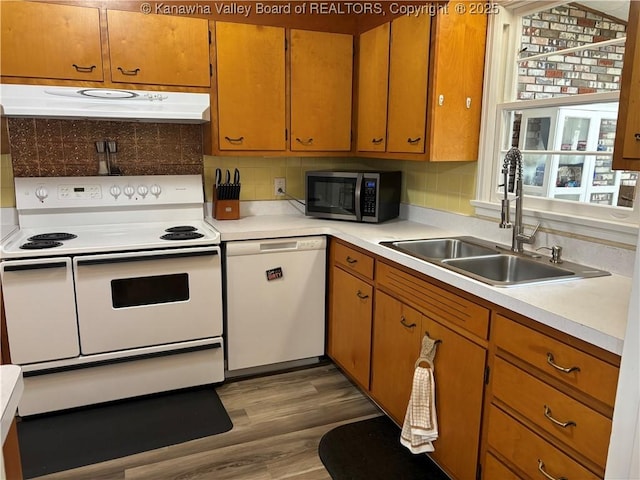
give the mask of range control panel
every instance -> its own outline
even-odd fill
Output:
[[[20,177],[15,179],[17,209],[24,209],[82,207],[96,207],[118,205],[133,205],[184,204],[188,203],[202,204],[204,200],[202,177],[198,175],[163,175],[161,176],[118,176],[90,177]]]

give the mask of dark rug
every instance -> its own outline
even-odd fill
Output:
[[[322,438],[319,445],[319,456],[333,480],[448,480],[448,476],[428,457],[423,454],[414,455],[400,443],[400,429],[385,415],[378,417],[340,426],[326,433]]]
[[[49,414],[23,419],[17,423],[24,478],[31,478],[130,455],[221,433],[230,430],[233,425],[213,386],[202,388],[185,390],[121,401],[54,414]]]

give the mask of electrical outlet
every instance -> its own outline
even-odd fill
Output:
[[[286,190],[286,182],[285,178],[281,177],[278,177],[274,179],[274,194],[277,196],[281,196],[285,194]]]

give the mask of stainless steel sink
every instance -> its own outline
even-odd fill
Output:
[[[479,280],[496,285],[506,286],[527,283],[544,282],[561,279],[565,280],[569,277],[576,276],[575,272],[546,263],[519,256],[507,254],[470,258],[447,259],[442,262],[454,270],[459,271]]]
[[[556,281],[571,280],[610,275],[608,272],[566,261],[560,264],[553,264],[548,257],[530,253],[514,253],[508,247],[504,247],[473,237],[459,237],[380,242],[382,245],[422,260],[445,268],[494,286],[505,287],[544,283]]]
[[[489,255],[494,255],[500,252],[496,248],[492,248],[474,243],[464,237],[442,238],[388,242],[383,242],[384,245],[410,255],[429,260],[439,260],[461,258]]]

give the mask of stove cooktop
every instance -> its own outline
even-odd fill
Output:
[[[201,175],[168,175],[164,176],[90,177],[24,177],[15,179],[17,208],[20,228],[2,240],[1,259],[73,255],[216,245],[220,243],[220,234],[204,220],[204,199]]]
[[[189,229],[185,230],[185,226],[180,225],[177,231],[175,223],[158,222],[142,224],[101,225],[89,226],[72,226],[60,228],[61,232],[47,232],[37,228],[19,229],[6,239],[2,246],[2,259],[41,256],[54,256],[155,249],[210,245],[220,243],[219,233],[203,220],[190,222]],[[64,236],[57,235],[64,232]]]

